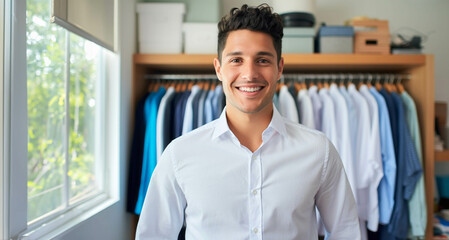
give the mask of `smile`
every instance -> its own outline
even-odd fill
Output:
[[[259,91],[264,87],[238,87],[239,90],[245,92],[255,92]]]

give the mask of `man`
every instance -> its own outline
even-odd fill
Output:
[[[215,239],[270,239],[279,240],[302,239],[317,239],[316,208],[320,213],[329,239],[360,239],[356,205],[340,159],[334,147],[322,133],[284,119],[273,106],[273,96],[282,73],[284,61],[281,55],[282,21],[279,15],[271,12],[271,7],[264,5],[254,8],[245,5],[240,9],[234,9],[219,22],[218,57],[214,61],[216,73],[222,84],[226,99],[226,106],[220,118],[175,140],[167,147],[152,177],[137,229],[136,239],[176,239],[184,222],[186,227],[185,240]]]

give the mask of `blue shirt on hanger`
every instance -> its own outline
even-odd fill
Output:
[[[397,165],[397,171],[395,199],[395,203],[389,225],[387,227],[388,231],[381,227],[381,239],[406,239],[407,237],[409,224],[409,216],[408,201],[413,193],[417,182],[422,173],[422,169],[419,162],[415,149],[408,130],[402,101],[398,95],[394,92],[390,94],[392,105],[387,105],[391,111],[396,113],[396,119],[391,119],[392,123],[395,122],[396,130],[393,130],[393,136],[396,136],[397,142],[395,146]],[[381,95],[387,94],[385,90],[381,90]]]
[[[144,110],[145,103],[149,94],[145,94],[143,98],[139,100],[135,110],[135,115],[133,136],[132,141],[130,155],[130,159],[128,177],[127,207],[128,212],[134,213],[135,208],[137,201],[139,193],[139,185],[141,180],[141,176],[142,166],[143,154],[143,150],[145,135],[145,129],[146,123],[145,119]]]
[[[157,116],[159,104],[166,91],[165,87],[160,87],[158,91],[154,93],[150,94],[148,100],[145,105],[145,115],[147,116],[146,121],[147,121],[145,134],[144,151],[142,167],[141,180],[139,191],[139,196],[136,205],[135,213],[140,214],[146,194],[149,183],[153,172],[157,162],[156,135]]]
[[[379,116],[379,122],[381,145],[381,152],[384,175],[378,187],[379,205],[379,222],[382,224],[388,224],[390,220],[394,204],[394,199],[396,176],[397,167],[396,166],[396,160],[393,142],[392,132],[390,123],[390,119],[386,102],[382,95],[373,87],[371,87],[370,92],[375,98],[378,104]]]

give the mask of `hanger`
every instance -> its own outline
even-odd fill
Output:
[[[372,74],[368,74],[367,79],[367,80],[366,84],[368,88],[371,88],[372,86],[372,82],[373,78]]]
[[[392,92],[398,93],[398,91],[396,85],[394,83],[395,77],[396,76],[392,74],[389,76],[391,76],[390,80],[392,81],[389,83],[391,91]]]
[[[324,75],[323,80],[323,86],[324,88],[329,89],[330,87],[330,79],[331,79],[329,75]]]
[[[347,85],[348,87],[352,85],[354,85],[355,87],[355,85],[353,81],[354,80],[354,76],[352,74],[348,74],[348,80]]]
[[[398,76],[398,82],[396,84],[397,88],[399,93],[403,93],[405,91],[404,87],[401,82],[402,78],[401,76]]]
[[[377,75],[375,86],[376,90],[379,91],[382,89],[382,86],[380,82],[381,78],[381,76],[382,75],[378,74]]]

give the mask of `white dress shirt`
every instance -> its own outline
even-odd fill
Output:
[[[308,93],[307,89],[302,89],[298,92],[297,97],[297,99],[299,115],[299,119],[300,123],[310,128],[315,129],[316,129],[314,119],[313,108],[312,101]]]
[[[327,88],[321,88],[318,94],[322,103],[322,119],[321,126],[320,130],[330,139],[332,143],[336,146],[338,145],[338,141],[337,132],[336,127],[337,129],[335,118],[335,109],[333,101],[329,94],[329,92]]]
[[[156,131],[156,140],[157,158],[157,162],[158,162],[162,153],[169,141],[169,136],[166,134],[171,126],[167,123],[168,119],[166,118],[170,117],[170,111],[171,106],[170,106],[175,94],[175,90],[174,87],[169,87],[160,102],[157,116]]]
[[[362,233],[362,239],[367,239],[367,228],[365,222],[369,219],[366,213],[366,209],[371,206],[370,201],[375,199],[369,199],[369,195],[367,195],[367,189],[369,189],[373,178],[373,168],[374,168],[372,159],[367,156],[369,156],[370,140],[370,122],[371,122],[369,113],[368,104],[365,99],[356,88],[354,84],[350,84],[348,87],[348,93],[352,99],[358,117],[357,126],[352,126],[357,129],[356,135],[350,137],[355,137],[357,138],[350,141],[358,143],[356,150],[356,166],[357,188],[357,201],[359,216],[362,224],[360,224]]]
[[[291,121],[299,123],[299,119],[298,114],[296,103],[293,97],[289,91],[287,86],[285,85],[284,85],[280,88],[278,101],[279,107],[278,109],[280,114]]]
[[[321,130],[322,120],[322,103],[319,95],[318,94],[318,88],[315,84],[308,89],[308,92],[312,102],[313,111],[314,115],[314,121],[315,129]]]
[[[376,100],[369,90],[367,85],[363,84],[359,89],[359,91],[366,100],[368,104],[370,129],[369,141],[370,145],[366,146],[368,155],[366,156],[371,162],[371,166],[374,166],[369,170],[373,171],[369,174],[372,176],[371,183],[367,189],[365,189],[368,204],[364,210],[366,213],[367,219],[368,221],[367,228],[372,231],[377,231],[379,222],[378,188],[380,182],[383,176],[383,170],[381,152],[380,136],[379,123],[379,118],[378,105]]]
[[[199,97],[200,92],[201,93],[199,85],[193,85],[191,89],[191,93],[188,98],[187,101],[185,110],[183,123],[182,134],[185,134],[193,130],[193,116],[194,112],[193,107],[194,109],[193,103],[194,105],[194,99]]]
[[[229,128],[224,109],[219,119],[190,132],[172,141],[166,149],[152,176],[137,228],[136,239],[176,239],[184,221],[186,225],[185,240],[256,239],[274,240],[317,239],[316,206],[319,210],[328,233],[327,239],[360,239],[359,225],[357,217],[357,208],[339,156],[334,147],[326,137],[321,133],[285,119],[274,108],[272,121],[262,135],[262,144],[254,153],[241,144]]]
[[[348,107],[346,102],[344,98],[340,92],[338,86],[334,83],[330,85],[329,94],[334,104],[335,121],[337,136],[338,140],[335,145],[339,154],[341,158],[353,192],[356,198],[355,192],[356,193],[355,160],[353,156],[352,144],[351,143],[349,118]]]

